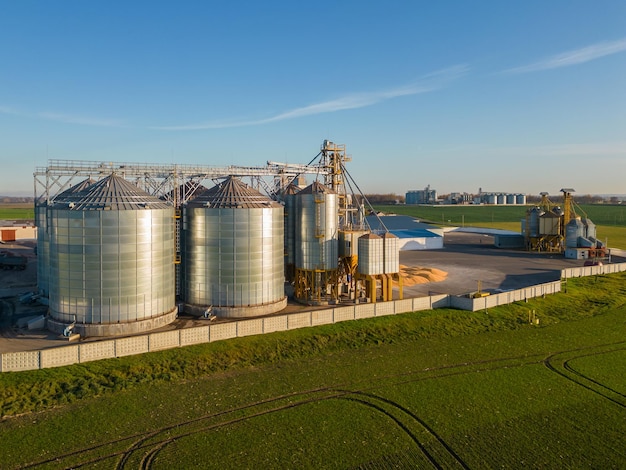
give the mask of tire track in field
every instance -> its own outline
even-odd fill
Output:
[[[20,468],[32,468],[42,465],[53,463],[59,464],[64,460],[70,461],[74,458],[83,457],[79,462],[68,463],[68,468],[78,468],[112,459],[120,459],[113,467],[119,470],[125,468],[133,454],[143,451],[151,452],[154,447],[164,444],[161,448],[176,440],[186,436],[215,429],[269,413],[280,412],[294,407],[338,397],[335,391],[339,389],[348,390],[353,394],[363,393],[373,390],[380,389],[381,385],[394,386],[472,373],[544,363],[543,355],[524,355],[452,364],[409,372],[379,376],[373,379],[367,379],[281,395],[250,403],[245,405],[183,421],[147,432],[112,440],[25,465]],[[256,412],[233,419],[229,419],[193,430],[185,431],[185,428],[193,427],[211,420],[228,417],[236,413],[243,413],[268,405],[278,403],[282,400],[298,400],[260,412]],[[114,450],[103,455],[93,456],[86,455],[106,448],[134,440],[126,449]],[[157,439],[162,433],[183,431],[176,436],[159,440],[155,443],[148,443],[152,439]],[[149,468],[160,449],[147,459],[145,468]],[[330,395],[314,398],[310,396],[320,395],[325,393]]]
[[[543,363],[549,370],[574,383],[606,399],[622,408],[626,408],[626,395],[578,371],[570,365],[570,361],[583,357],[590,357],[601,356],[608,353],[626,350],[626,341],[622,341],[589,347],[575,349],[554,353],[544,359]],[[583,351],[589,351],[583,354],[575,354]]]
[[[506,358],[485,360],[427,369],[410,373],[395,374],[379,377],[374,381],[363,381],[352,383],[356,385],[365,382],[370,386],[360,389],[347,389],[343,386],[325,387],[314,392],[336,392],[324,397],[314,398],[304,400],[284,406],[204,427],[200,429],[190,430],[179,435],[164,439],[155,443],[135,446],[124,459],[125,464],[134,451],[147,451],[140,463],[140,468],[150,468],[159,453],[170,444],[182,438],[202,432],[213,431],[220,428],[270,413],[279,412],[302,405],[334,399],[343,399],[357,401],[364,405],[372,407],[386,415],[398,425],[420,449],[430,463],[436,468],[451,468],[450,464],[442,467],[426,448],[400,419],[377,405],[362,399],[351,398],[351,395],[359,395],[382,401],[400,410],[409,416],[430,436],[430,440],[434,440],[453,458],[453,463],[462,468],[468,468],[459,456],[425,422],[405,408],[392,401],[367,392],[367,390],[380,389],[380,383],[393,378],[403,378],[391,384],[385,383],[386,387],[452,376],[521,366],[541,363],[540,356],[529,356],[525,355]],[[439,370],[443,371],[460,367],[462,370],[423,377],[407,377]],[[486,366],[478,369],[465,370],[475,365]],[[249,408],[257,406],[259,402],[244,407]],[[304,394],[295,392],[291,397]],[[229,412],[240,411],[242,408],[227,411]],[[271,399],[264,402],[271,402],[277,400]],[[515,364],[508,364],[513,360]]]
[[[621,348],[608,351],[602,353],[581,355],[567,360],[563,363],[564,368],[568,371],[588,381],[593,383],[602,388],[610,392],[620,396],[626,399],[626,394],[625,394],[606,385],[582,373],[576,369],[572,365],[571,367],[570,361],[584,357],[590,356],[594,356],[618,351],[622,351],[626,350],[626,348]]]
[[[399,424],[407,433],[435,468],[452,468],[456,466],[468,470],[468,466],[445,441],[426,422],[404,406],[387,398],[372,393],[361,391],[352,391],[349,396],[339,398],[359,402],[378,410]],[[400,417],[385,409],[374,404],[375,401],[379,401],[395,410],[400,412],[400,415],[408,417],[409,423],[403,424]],[[444,453],[443,457],[452,458],[452,462],[441,462],[441,456],[438,460],[434,454],[440,454]],[[419,439],[416,435],[420,430],[422,434],[426,434],[427,439]],[[411,426],[417,425],[418,429],[412,431]],[[351,397],[355,394],[358,398]]]

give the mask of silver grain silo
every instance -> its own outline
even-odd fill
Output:
[[[37,283],[38,293],[46,298],[49,293],[49,238],[47,232],[47,211],[48,205],[47,201],[35,202],[35,222],[37,230]]]
[[[110,175],[85,189],[52,204],[49,209],[50,259],[50,310],[49,329],[61,333],[68,324],[74,324],[74,331],[85,336],[106,336],[147,331],[167,324],[175,320],[177,313],[174,290],[174,208],[146,193],[133,184],[115,175]]]
[[[358,242],[358,273],[365,275],[379,275],[384,273],[383,240],[380,236],[370,233],[359,237]]]
[[[47,298],[49,294],[49,266],[50,262],[49,255],[49,238],[47,225],[49,201],[43,201],[35,204],[35,215],[37,231],[37,279],[38,293]],[[67,189],[53,197],[53,201],[61,201],[65,198],[85,189],[95,181],[89,178]]]
[[[535,206],[528,210],[528,224],[526,228],[528,232],[528,237],[540,237],[540,218],[545,212],[539,207]]]
[[[508,205],[512,205],[516,204],[516,199],[515,194],[506,194],[506,204]]]
[[[566,248],[574,248],[578,247],[578,239],[585,236],[585,227],[579,216],[570,220],[567,224],[565,229],[566,233]]]
[[[295,206],[297,223],[295,238],[295,285],[294,294],[296,299],[310,303],[325,303],[338,297],[338,226],[339,222],[337,194],[331,189],[316,181],[296,194],[296,202]]]
[[[283,193],[284,207],[284,238],[285,260],[285,277],[288,282],[293,282],[295,274],[295,254],[296,218],[296,211],[295,206],[296,202],[295,195],[301,190],[294,184],[289,184]]]
[[[209,306],[217,316],[229,317],[252,317],[276,312],[285,308],[287,300],[284,291],[284,223],[283,206],[249,187],[236,178],[229,177],[222,182],[186,204],[183,209],[182,262],[184,275],[183,288],[185,311],[194,315],[202,315]]]
[[[496,198],[498,206],[499,205],[504,205],[506,201],[505,195],[503,194],[497,194]]]
[[[597,237],[596,225],[591,221],[591,219],[586,218],[582,218],[582,222],[585,228],[584,233],[584,237],[591,240],[595,240]]]
[[[552,211],[550,211],[543,214],[539,217],[539,235],[561,235],[561,215]]]
[[[395,235],[389,232],[385,232],[382,237],[383,241],[384,271],[385,274],[392,274],[400,272],[399,263],[399,238]]]
[[[295,240],[296,245],[295,256],[296,268],[308,270],[332,270],[337,269],[338,263],[338,205],[337,194],[331,189],[318,182],[314,182],[296,194],[296,215],[298,226],[296,227]]]
[[[519,205],[525,205],[526,203],[526,195],[522,194],[516,194],[515,199],[516,197],[516,204]]]

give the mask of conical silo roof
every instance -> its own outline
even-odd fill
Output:
[[[111,174],[81,191],[68,195],[61,203],[66,204],[67,208],[71,210],[134,210],[157,209],[165,209],[171,207],[164,202],[142,190],[134,184],[114,174]]]
[[[88,178],[67,189],[58,194],[54,198],[54,202],[61,202],[66,198],[71,196],[79,192],[83,191],[96,182],[96,181],[90,178]]]
[[[280,207],[278,203],[265,196],[256,190],[249,187],[234,176],[230,176],[222,182],[190,201],[189,206],[203,206],[211,208],[257,208]]]
[[[316,181],[311,184],[297,193],[298,195],[315,194],[323,193],[326,194],[337,194],[330,188]]]
[[[294,183],[290,183],[283,191],[282,193],[284,196],[288,195],[292,195],[296,194],[300,192],[300,188],[296,185]]]

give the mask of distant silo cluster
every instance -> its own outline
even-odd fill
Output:
[[[477,198],[476,202],[481,204],[496,205],[526,205],[526,195],[519,193],[509,193],[487,192],[481,192]]]

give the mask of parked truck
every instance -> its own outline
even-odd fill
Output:
[[[17,255],[6,251],[2,251],[4,252],[0,252],[0,269],[7,270],[22,270],[26,269],[27,263],[27,259],[25,256]]]

